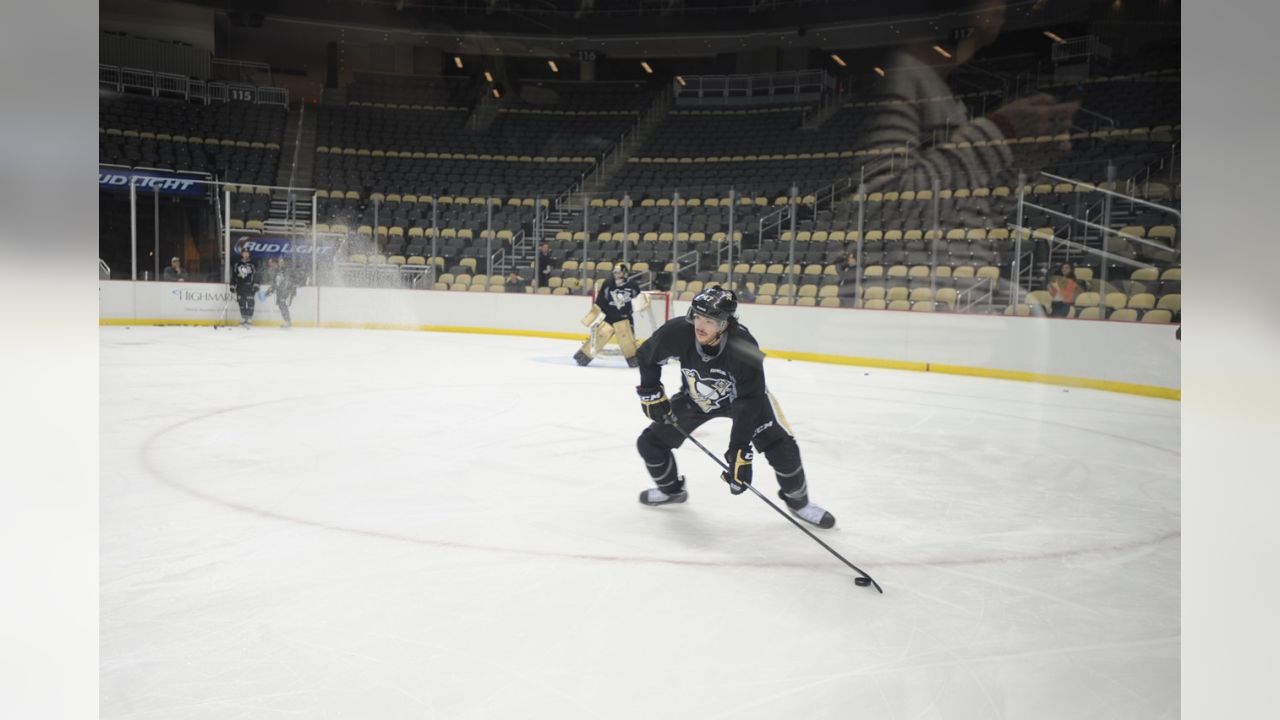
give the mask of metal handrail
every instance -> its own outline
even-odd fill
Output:
[[[1176,215],[1181,221],[1181,213],[1173,208],[1128,195],[1103,188],[1088,182],[1070,179],[1047,172],[1042,171],[1040,174],[1046,177],[1064,182],[1069,182],[1093,191],[1100,192],[1115,197],[1133,202]]]
[[[119,91],[128,88],[150,91],[151,96],[159,96],[161,92],[180,93],[189,99],[193,94],[207,102],[212,100],[227,102],[234,100],[251,102],[255,104],[275,104],[288,107],[288,92],[286,88],[214,81],[207,82],[167,73],[160,73],[143,69],[99,64],[99,84],[111,84]]]

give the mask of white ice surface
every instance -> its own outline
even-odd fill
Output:
[[[751,494],[730,497],[713,463],[689,443],[676,453],[690,488],[686,505],[648,509],[635,498],[649,483],[633,442],[645,425],[633,390],[639,376],[615,358],[581,369],[571,362],[572,342],[453,334],[295,329],[103,328],[101,333],[101,716],[106,718],[1113,718],[1179,717],[1180,410],[1177,402],[1013,382],[769,360],[767,378],[799,439],[813,499],[838,517],[838,527],[819,536],[878,580],[886,594],[853,585],[853,573]],[[722,452],[729,422],[718,420],[696,435]],[[777,483],[761,457],[755,485],[773,499]]]

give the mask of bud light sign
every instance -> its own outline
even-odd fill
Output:
[[[139,192],[153,192],[158,191],[163,194],[197,197],[203,195],[206,191],[202,178],[184,174],[150,170],[145,171],[132,169],[100,166],[98,174],[98,185],[101,190],[120,190],[127,191],[131,182],[136,186]]]
[[[255,258],[284,256],[288,259],[310,257],[312,250],[310,239],[300,241],[286,237],[268,236],[239,236],[234,239],[232,244],[233,256],[237,256],[246,248]],[[331,245],[320,245],[317,249],[317,256],[324,257],[332,255],[335,248]]]

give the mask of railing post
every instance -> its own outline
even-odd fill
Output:
[[[791,304],[795,304],[796,291],[794,271],[795,259],[796,226],[798,211],[798,188],[794,183],[790,189],[790,203],[791,209],[790,226],[791,238],[789,244],[789,258],[787,270],[788,282],[790,289]]]
[[[1106,319],[1106,306],[1105,302],[1109,276],[1108,267],[1108,258],[1104,255],[1101,259],[1101,311],[1102,319]],[[1111,228],[1112,200],[1112,194],[1104,194],[1101,225],[1107,228]],[[1114,181],[1116,169],[1113,163],[1109,161],[1107,167],[1107,182],[1110,186]],[[1107,253],[1107,236],[1102,234],[1102,250]]]
[[[437,195],[433,193],[432,200],[431,220],[432,222],[432,257],[431,261],[434,267],[435,261],[438,257],[438,247],[437,245],[439,236],[438,217],[438,202]]]
[[[584,236],[583,243],[583,257],[580,264],[580,271],[581,281],[585,289],[587,282],[586,264],[589,258],[589,242],[590,238],[589,227],[589,204],[587,201],[585,193],[582,194],[583,210],[583,232]],[[594,283],[592,283],[591,292],[585,294],[590,294],[594,292]]]
[[[494,237],[492,228],[493,212],[492,197],[486,197],[486,266],[487,264],[486,274],[489,278],[489,284],[492,285],[493,263],[493,258],[492,245]]]
[[[136,206],[137,202],[137,195],[135,178],[130,175],[130,184],[129,188],[130,200],[130,227],[131,249],[131,280],[137,281],[137,210]],[[230,214],[230,196],[228,191],[228,219]]]
[[[728,284],[731,289],[735,289],[734,282],[734,245],[735,213],[735,191],[732,186],[729,190],[729,206],[728,229],[727,241],[729,245],[728,250],[728,264],[729,268],[728,277]]]
[[[373,223],[373,231],[372,235],[373,241],[373,248],[378,250],[378,230],[380,226],[379,221],[380,200],[376,197],[373,197],[374,212]]]
[[[1022,240],[1024,231],[1023,224],[1026,180],[1024,174],[1020,172],[1018,176],[1018,193],[1016,209],[1016,233],[1014,243],[1014,257],[1011,266],[1011,277],[1013,300],[1013,305],[1020,304],[1022,291],[1021,284]],[[1034,238],[1031,238],[1032,245],[1034,249]]]
[[[865,230],[866,185],[860,181],[857,187],[858,205],[858,236],[856,252],[855,305],[862,301],[862,279],[864,274],[863,257]]]
[[[160,214],[159,187],[153,187],[153,219],[154,241],[153,256],[155,272],[154,280],[160,280]]]
[[[629,193],[624,193],[622,202],[623,206],[623,262],[631,266],[628,260],[630,243],[629,238],[629,214],[630,198]]]
[[[673,264],[671,292],[676,293],[676,284],[679,280],[680,260],[679,254],[678,225],[678,209],[679,191],[673,191],[672,214],[673,227],[672,238],[672,266]]]
[[[931,206],[932,222],[932,238],[930,244],[931,249],[930,272],[930,284],[931,296],[936,296],[937,288],[938,248],[938,236],[941,235],[940,228],[940,178],[935,176],[931,181],[932,199]],[[933,301],[936,309],[936,297]]]
[[[533,282],[535,291],[542,287],[540,270],[541,262],[541,257],[540,246],[542,241],[541,224],[541,213],[540,194],[535,194],[534,217],[532,227],[534,245]]]
[[[312,247],[311,254],[311,278],[312,284],[316,287],[317,297],[317,313],[316,322],[318,327],[319,322],[318,309],[318,302],[319,284],[317,272],[318,268],[318,236],[317,227],[318,208],[317,193],[313,190],[312,197],[311,220],[311,243]]]

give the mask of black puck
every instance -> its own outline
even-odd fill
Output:
[[[855,580],[855,584],[859,586],[865,587],[870,585],[871,583],[870,579],[863,577],[856,577]]]

